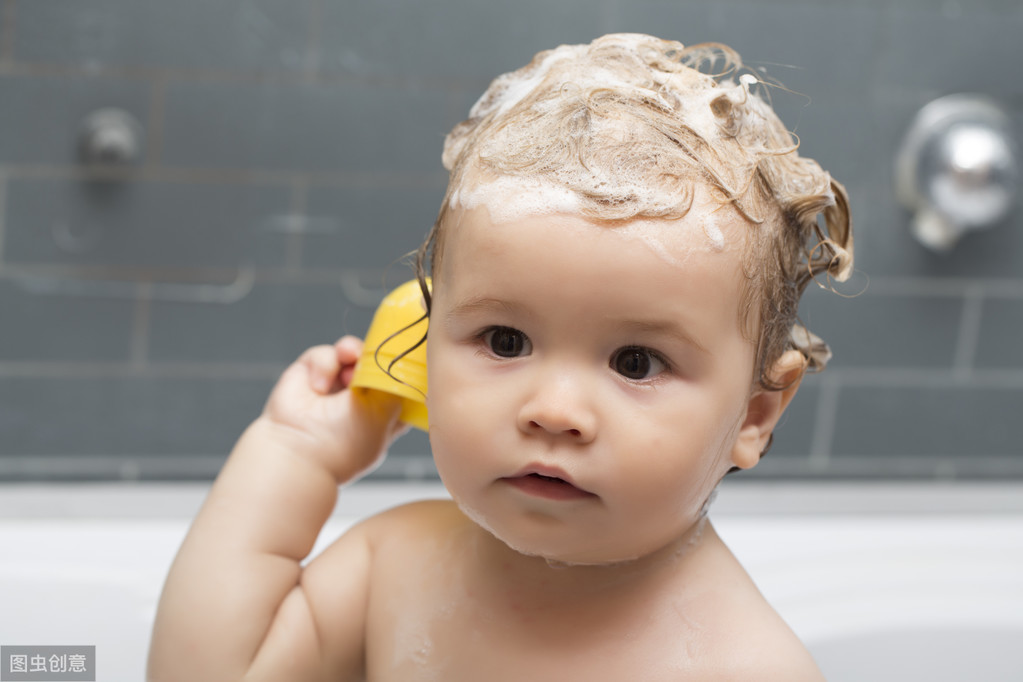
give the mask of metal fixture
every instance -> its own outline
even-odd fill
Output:
[[[13,278],[14,283],[27,293],[44,296],[104,298],[133,300],[143,296],[151,300],[211,304],[235,304],[250,294],[255,284],[256,278],[255,268],[251,265],[243,265],[236,270],[233,281],[223,284],[216,284],[181,282],[165,282],[145,280],[96,279],[81,277],[25,273]]]
[[[142,152],[143,131],[141,125],[133,115],[123,110],[114,108],[105,108],[93,112],[84,119],[81,128],[79,142],[79,151],[82,161],[89,165],[106,166],[124,166],[140,160]]]
[[[1017,152],[1008,115],[989,98],[980,95],[956,94],[934,100],[920,109],[905,136],[896,158],[896,193],[901,203],[914,213],[911,228],[916,238],[933,250],[949,251],[965,233],[993,226],[1006,217],[1014,202],[1018,179]]]

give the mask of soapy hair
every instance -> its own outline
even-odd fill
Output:
[[[797,155],[798,143],[756,91],[762,86],[754,74],[742,72],[740,56],[728,46],[710,43],[691,46],[637,34],[612,34],[585,45],[563,46],[537,54],[529,65],[497,78],[470,111],[469,118],[456,126],[446,137],[442,159],[451,176],[439,218],[416,256],[421,280],[442,252],[445,217],[452,209],[469,204],[493,178],[509,177],[546,186],[574,199],[570,210],[597,221],[620,221],[635,218],[681,218],[690,210],[697,183],[707,186],[720,202],[735,208],[750,224],[742,258],[746,282],[740,311],[744,332],[756,348],[755,382],[767,389],[781,389],[770,380],[770,369],[785,350],[800,349],[810,371],[822,370],[831,354],[824,343],[797,323],[798,302],[808,283],[821,277],[844,282],[853,270],[852,236],[846,191],[814,161]],[[565,210],[563,203],[550,210]]]

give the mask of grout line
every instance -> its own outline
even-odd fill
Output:
[[[150,282],[156,286],[187,284],[212,286],[226,288],[239,278],[238,267],[195,268],[181,267],[113,267],[102,265],[83,265],[27,264],[17,263],[4,265],[0,272],[0,282],[5,280],[17,283],[25,283],[42,280],[52,285],[72,285],[78,281],[99,282],[112,282],[133,284],[142,281]],[[340,287],[339,279],[349,273],[367,276],[383,275],[385,268],[370,268],[363,270],[348,268],[316,268],[308,267],[298,270],[290,270],[281,266],[259,268],[251,274],[253,282],[261,284],[320,285]],[[39,291],[31,286],[23,287],[42,296],[50,291]]]
[[[980,335],[980,329],[983,310],[983,288],[979,285],[974,285],[969,288],[964,298],[953,366],[953,372],[957,378],[968,380],[973,369]]]
[[[878,277],[870,279],[866,295],[887,296],[909,296],[931,298],[954,298],[975,295],[1003,298],[1023,298],[1023,278],[968,278],[946,277]]]
[[[294,273],[301,273],[305,242],[303,230],[294,230],[287,237],[285,248],[284,268],[285,272]],[[308,221],[308,184],[299,178],[292,183],[291,200],[291,211],[294,216],[301,216],[304,221]]]
[[[827,470],[831,457],[831,450],[837,418],[839,382],[831,379],[825,378],[820,382],[819,395],[815,418],[815,425],[808,465],[811,470]]]
[[[306,68],[292,69],[251,68],[246,69],[158,66],[140,66],[121,63],[104,63],[98,70],[95,64],[71,62],[10,62],[4,63],[4,72],[12,75],[43,78],[78,78],[109,81],[145,81],[163,79],[190,84],[297,87],[308,85],[310,81],[330,87],[347,85],[364,86],[375,89],[438,89],[464,87],[473,82],[470,78],[459,76],[410,75],[402,73],[357,73],[341,69],[324,72],[322,65],[314,72]],[[0,0],[12,3],[2,7],[14,7],[12,0]]]
[[[966,378],[950,368],[903,368],[865,367],[860,368],[829,369],[833,379],[839,380],[844,387],[894,389],[905,388],[948,389],[976,388],[981,389],[1023,389],[1023,368],[1015,368],[972,370]]]
[[[15,50],[17,19],[17,0],[3,0],[0,11],[4,15],[0,19],[0,26],[2,26],[2,33],[0,33],[0,62],[6,66],[13,66],[15,62]]]
[[[305,77],[304,82],[311,85],[318,83],[320,74],[322,57],[321,50],[321,29],[323,10],[323,0],[315,0],[308,5],[309,11],[309,28],[303,72]]]
[[[445,91],[445,112],[446,120],[452,128],[458,123],[468,118],[468,112],[465,108],[465,98],[462,92],[457,88],[450,88]]]
[[[14,49],[16,25],[17,9],[16,0],[2,0],[2,4],[0,4],[0,28],[0,64],[6,65],[14,62]]]
[[[315,171],[273,170],[238,168],[234,169],[181,166],[141,166],[122,169],[114,168],[88,167],[76,165],[22,164],[7,165],[7,171],[12,178],[84,181],[100,180],[119,181],[153,181],[199,185],[212,184],[288,184],[299,178],[312,185],[339,186],[354,189],[435,189],[441,191],[445,185],[444,174],[436,171],[410,172],[336,171]]]
[[[150,334],[151,304],[151,298],[153,286],[151,282],[140,282],[137,287],[137,296],[135,301],[133,325],[131,332],[130,347],[130,364],[137,368],[143,368],[147,365]]]
[[[163,154],[164,131],[167,82],[163,77],[152,80],[151,85],[147,126],[145,156],[142,165],[150,167],[161,165]]]
[[[4,167],[0,165],[0,270],[2,270],[4,263],[5,238],[6,234],[6,210],[8,191],[8,176]]]
[[[28,362],[0,361],[0,378],[6,379],[19,378],[69,380],[103,378],[203,378],[214,380],[234,379],[251,380],[277,379],[288,362],[257,364],[237,364],[188,362],[149,364],[139,367],[126,363],[44,361]]]

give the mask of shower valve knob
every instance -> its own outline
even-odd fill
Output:
[[[914,234],[924,244],[938,251],[950,250],[964,233],[993,226],[1008,215],[1015,201],[1019,175],[1019,163],[1009,115],[988,97],[957,93],[934,100],[919,111],[905,137],[896,159],[896,194],[904,206],[915,213],[911,226]]]
[[[129,113],[120,109],[108,108],[95,111],[86,117],[81,127],[80,140],[80,156],[86,164],[106,166],[122,166],[136,162],[141,158],[142,148],[142,128],[137,119]]]

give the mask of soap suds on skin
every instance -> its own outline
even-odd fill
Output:
[[[642,97],[655,100],[666,110],[676,110],[681,104],[667,100],[657,89],[665,87],[694,95],[685,105],[685,123],[709,141],[721,135],[709,102],[730,87],[748,93],[748,88],[758,80],[751,73],[741,76],[738,84],[717,84],[711,76],[692,69],[684,69],[673,73],[657,72],[654,79],[657,87],[639,86],[634,82],[615,73],[612,68],[594,68],[585,60],[576,59],[590,50],[590,45],[562,45],[550,51],[536,66],[505,74],[495,81],[494,86],[477,101],[470,111],[470,118],[493,113],[499,118],[525,99],[555,70],[563,88],[578,92],[609,89],[625,92],[639,93]],[[645,61],[641,47],[647,37],[637,34],[619,34],[614,37],[621,43],[626,45],[637,61]],[[572,66],[554,67],[566,61]],[[702,86],[694,87],[694,82],[701,82]]]
[[[485,179],[470,179],[471,187],[463,186],[451,194],[450,208],[469,210],[485,205],[494,223],[510,222],[519,217],[560,213],[579,213],[579,198],[571,191],[535,177],[515,177],[503,175]]]
[[[704,218],[703,225],[704,232],[710,241],[714,250],[719,252],[724,250],[725,243],[724,236],[721,230],[717,225],[713,215],[709,215]]]
[[[451,194],[450,209],[470,210],[486,206],[493,224],[508,223],[527,216],[579,213],[580,203],[578,197],[571,191],[539,178],[531,177],[497,176],[483,180],[473,179],[470,187],[462,187]],[[691,248],[682,249],[679,244],[672,244],[674,233],[683,228],[678,221],[669,220],[663,221],[639,219],[612,228],[642,242],[666,263],[678,267],[684,267]],[[707,215],[701,223],[711,251],[720,252],[725,249],[725,236],[712,215]],[[661,223],[657,231],[650,231],[649,223]]]
[[[723,96],[737,103],[747,102],[756,77],[748,73],[734,81],[717,81],[714,77],[678,63],[652,68],[644,66],[652,58],[648,36],[621,34],[605,38],[620,47],[618,59],[590,58],[589,51],[602,48],[589,45],[563,45],[540,55],[529,66],[498,77],[471,109],[470,118],[452,132],[445,144],[444,163],[450,170],[469,139],[461,128],[487,131],[473,142],[473,157],[464,164],[449,198],[449,209],[486,206],[495,222],[509,222],[520,216],[554,213],[594,214],[594,204],[602,201],[608,216],[627,215],[631,206],[642,207],[647,215],[684,216],[698,174],[688,175],[687,168],[671,166],[652,179],[650,166],[657,154],[631,164],[627,153],[616,153],[615,149],[630,149],[639,142],[637,126],[644,110],[653,109],[669,115],[710,145],[733,133],[726,132],[712,102]],[[559,115],[566,102],[585,101],[588,113],[578,130],[567,124],[559,133],[548,129],[547,114]],[[551,140],[579,133],[586,139],[587,156],[577,161],[560,158],[566,150]],[[712,221],[702,227],[712,250],[724,250],[725,239],[717,224]],[[650,247],[669,261],[678,261],[665,246],[671,239],[656,237]],[[607,93],[638,103],[628,107],[606,106],[603,97]],[[513,158],[508,174],[497,160]],[[520,123],[511,127],[499,124],[510,116]],[[637,72],[650,72],[649,80],[637,79]],[[552,163],[543,162],[549,146]],[[518,111],[523,106],[529,115]]]

